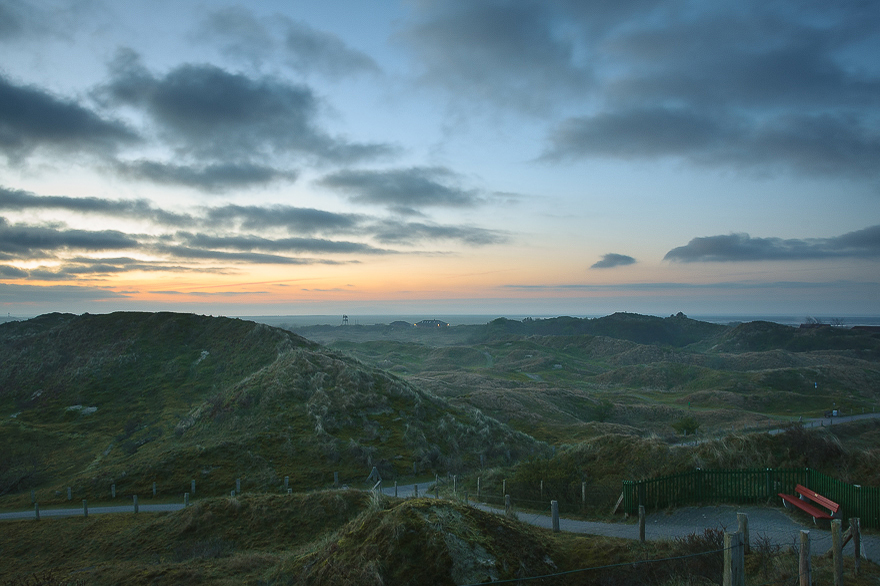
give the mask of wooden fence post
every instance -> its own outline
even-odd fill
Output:
[[[861,557],[860,528],[860,518],[850,518],[850,527],[854,548],[854,573],[857,577],[860,573]]]
[[[584,480],[581,485],[581,492],[582,508],[585,508],[586,504],[586,483]]]
[[[842,536],[842,524],[840,519],[834,519],[831,521],[832,537],[832,546],[833,550],[832,557],[833,579],[834,586],[842,586],[843,564],[842,547],[843,543]]]
[[[236,486],[235,490],[236,494],[240,494],[241,492],[241,480],[242,479],[238,478],[236,480]]]
[[[744,549],[744,555],[748,555],[750,551],[749,527],[748,522],[748,515],[744,513],[737,513],[738,531],[743,535]]]
[[[640,543],[644,544],[646,539],[645,530],[646,516],[645,505],[639,505],[639,537]]]
[[[196,482],[193,478],[193,480],[191,480],[191,489],[190,494],[192,494],[194,496],[196,493]]]
[[[452,479],[453,487],[453,495],[457,494],[457,475],[453,475]]]
[[[800,537],[799,564],[799,586],[812,586],[811,567],[810,538],[810,532],[807,530],[800,530]]]
[[[551,504],[552,526],[553,532],[559,533],[560,531],[559,512],[558,501],[552,499]]]
[[[84,499],[82,500],[83,512],[84,518],[88,518],[88,508],[87,501],[88,500]]]
[[[540,500],[543,501],[544,499],[544,482],[542,479],[540,482]]]
[[[138,499],[137,495],[133,495],[133,509],[135,514],[138,513],[139,509],[138,503]]]
[[[505,515],[510,515],[511,511],[511,501],[510,496],[509,494],[505,494],[504,498],[505,508]]]
[[[502,495],[506,495],[507,493],[507,480],[505,479],[503,479],[502,484]]]
[[[71,487],[67,487],[67,500],[72,500],[72,489]]]
[[[398,484],[396,480],[394,482],[394,497],[397,498],[398,496]]]
[[[111,498],[115,499],[116,497],[116,484],[114,483],[112,484],[111,485]]]
[[[184,493],[184,507],[188,507],[189,503],[189,493]]]
[[[724,557],[723,586],[745,586],[744,557],[743,537],[741,533],[724,533]]]
[[[480,502],[481,500],[481,477],[478,476],[477,481],[477,501]]]
[[[152,484],[152,494],[154,498],[157,496],[157,483],[154,481]]]
[[[289,476],[285,476],[284,479],[284,486],[285,492],[289,487]]]

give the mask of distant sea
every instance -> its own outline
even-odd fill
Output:
[[[557,315],[449,315],[438,314],[423,315],[348,315],[348,325],[376,325],[389,324],[395,321],[414,323],[427,319],[438,319],[453,325],[476,325],[485,324],[500,317],[520,321],[525,318],[542,319],[557,317]],[[290,315],[288,316],[240,316],[241,318],[275,326],[285,325],[299,327],[318,325],[329,325],[334,326],[343,325],[343,315]],[[806,321],[805,316],[765,315],[687,315],[692,319],[713,323],[726,324],[743,322],[762,321],[774,322],[785,325],[798,326]],[[857,325],[880,326],[880,316],[811,316],[822,323],[839,323],[844,327],[851,327]],[[588,318],[605,317],[602,315],[573,315],[569,317]]]

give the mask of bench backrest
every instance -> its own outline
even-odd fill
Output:
[[[797,485],[795,489],[796,492],[825,507],[833,513],[837,513],[840,507],[840,505],[821,495],[812,490],[801,485]]]

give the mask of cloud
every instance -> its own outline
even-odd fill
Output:
[[[311,238],[290,238],[268,239],[252,235],[216,236],[201,234],[178,233],[178,237],[191,246],[203,249],[230,249],[242,251],[251,251],[256,250],[295,253],[307,252],[312,253],[355,254],[386,254],[390,251],[375,248],[366,244],[360,243]]]
[[[53,286],[41,286],[10,284],[0,283],[0,303],[24,305],[43,303],[48,303],[59,307],[63,307],[71,302],[94,301],[102,301],[112,299],[120,299],[128,297],[125,293],[116,292],[109,289],[96,287],[63,285]]]
[[[613,253],[605,254],[601,260],[593,264],[590,268],[595,269],[610,268],[635,264],[636,260],[631,256]]]
[[[218,42],[226,56],[245,60],[256,66],[278,55],[287,65],[300,74],[316,73],[333,78],[337,78],[364,73],[378,73],[380,69],[374,60],[366,54],[349,46],[335,34],[313,28],[309,24],[279,15],[262,19],[256,17],[249,9],[239,6],[234,6],[212,11],[198,30],[197,37]]]
[[[335,35],[315,29],[301,21],[285,20],[284,45],[287,52],[287,62],[295,70],[303,73],[316,72],[332,77],[342,77],[362,73],[378,73],[380,69],[374,60],[365,53],[351,48]]]
[[[415,53],[423,82],[445,88],[457,99],[475,98],[527,110],[545,110],[563,97],[578,95],[590,86],[593,72],[577,54],[576,44],[566,29],[567,16],[557,3],[527,2],[508,3],[489,1],[418,2],[419,12],[413,22],[401,32],[400,39]]]
[[[41,258],[56,251],[76,250],[97,251],[133,249],[138,246],[137,240],[121,232],[113,230],[90,231],[18,224],[10,225],[5,218],[0,217],[0,253],[5,253],[22,259]]]
[[[880,71],[870,57],[880,52],[880,5],[873,3],[761,2],[757,0],[715,2],[685,7],[674,0],[637,0],[615,3],[550,0],[509,3],[492,0],[421,0],[400,36],[411,50],[424,82],[449,90],[450,100],[480,102],[512,109],[565,115],[549,127],[539,161],[556,162],[600,158],[635,160],[677,159],[696,165],[771,173],[790,173],[877,180],[880,176]]]
[[[683,262],[725,262],[748,261],[769,261],[782,260],[787,261],[850,258],[869,259],[880,258],[880,224],[832,238],[801,239],[753,238],[746,234],[735,234],[694,238],[686,245],[672,249],[665,255],[664,260]]]
[[[112,79],[99,93],[113,103],[141,108],[158,126],[163,137],[182,154],[210,161],[252,161],[295,154],[318,161],[344,163],[383,156],[393,151],[389,145],[353,143],[328,135],[317,126],[317,116],[322,103],[309,87],[266,76],[254,77],[227,71],[211,64],[183,64],[160,76],[155,76],[144,67],[135,53],[123,51],[112,65]]]
[[[459,187],[459,176],[448,169],[440,167],[415,167],[406,169],[395,169],[380,171],[356,170],[343,170],[326,176],[318,183],[349,194],[350,199],[356,202],[385,205],[394,210],[405,213],[416,213],[418,209],[426,207],[470,207],[480,203],[477,191]]]
[[[380,242],[387,244],[413,244],[428,240],[451,240],[474,246],[480,246],[505,243],[509,240],[509,236],[503,232],[470,226],[457,226],[439,225],[416,222],[404,222],[387,221],[376,224],[374,237]]]
[[[147,200],[142,199],[132,200],[113,200],[91,197],[47,196],[39,196],[23,190],[11,190],[0,186],[0,210],[13,210],[17,211],[28,210],[58,209],[85,214],[96,214],[152,221],[158,224],[178,226],[195,224],[193,217],[160,209]]]
[[[106,119],[74,101],[57,96],[36,87],[17,86],[0,74],[0,152],[13,162],[17,162],[28,156],[37,148],[44,147],[71,153],[89,152],[103,154],[110,154],[123,144],[130,144],[138,140],[138,136],[121,122]]]
[[[354,214],[344,214],[309,208],[302,208],[282,205],[254,206],[225,205],[221,207],[209,208],[205,210],[207,221],[212,224],[238,222],[242,229],[251,230],[273,227],[284,227],[291,233],[310,234],[325,232],[340,233],[351,233],[364,223],[367,218]]]
[[[178,165],[153,161],[140,160],[129,163],[123,162],[118,163],[118,169],[125,175],[148,180],[161,184],[175,184],[215,193],[255,186],[265,185],[278,180],[294,181],[298,175],[294,172],[278,170],[270,167],[248,163],[220,163],[204,165]]]

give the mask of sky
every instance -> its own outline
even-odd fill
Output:
[[[224,315],[393,314],[601,315],[621,311],[650,314],[880,316],[880,3],[870,0],[718,0],[516,1],[474,0],[296,0],[231,3],[202,0],[0,0],[0,311],[15,317],[51,312],[176,311]]]

